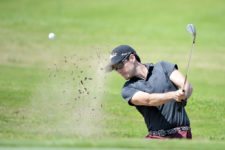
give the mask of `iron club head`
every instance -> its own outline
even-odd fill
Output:
[[[196,35],[196,29],[194,25],[192,24],[188,24],[186,28],[188,32],[192,34],[193,38],[193,43],[195,43]]]

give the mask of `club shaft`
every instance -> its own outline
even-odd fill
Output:
[[[195,44],[195,38],[194,38],[191,49],[190,50],[189,54],[188,61],[186,69],[185,80],[184,81],[183,88],[182,88],[184,91],[185,87],[187,81],[187,77],[190,66],[190,64],[192,56],[192,52],[194,48]]]

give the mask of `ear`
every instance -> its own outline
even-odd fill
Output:
[[[129,56],[129,60],[133,62],[135,62],[136,58],[135,58],[134,54],[132,54]]]

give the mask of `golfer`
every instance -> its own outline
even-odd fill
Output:
[[[150,63],[148,64],[142,64],[140,58],[136,52],[133,48],[127,45],[121,45],[112,50],[110,57],[110,62],[107,66],[107,71],[111,71],[114,70],[120,74],[126,81],[122,89],[122,97],[127,101],[129,105],[134,106],[141,114],[144,118],[145,123],[148,129],[148,134],[145,138],[154,139],[183,138],[190,139],[192,138],[191,130],[190,126],[190,122],[184,107],[186,105],[187,99],[191,96],[192,92],[192,88],[189,82],[187,81],[184,88],[183,86],[185,78],[178,70],[178,66],[169,62],[161,61],[155,64]]]

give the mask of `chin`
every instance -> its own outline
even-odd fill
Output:
[[[127,75],[123,76],[125,80],[129,80],[131,77]]]
[[[124,77],[125,80],[129,80],[129,78]]]

